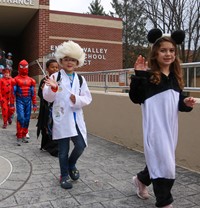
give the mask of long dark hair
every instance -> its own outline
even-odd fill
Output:
[[[182,70],[178,56],[178,52],[176,44],[171,37],[160,37],[153,45],[150,54],[148,63],[152,73],[152,75],[150,79],[151,82],[158,85],[160,83],[161,79],[161,70],[159,65],[157,61],[158,51],[160,47],[162,42],[168,42],[172,43],[175,49],[175,60],[170,66],[170,72],[172,72],[174,73],[179,85],[180,89],[182,89],[184,88],[184,84]]]

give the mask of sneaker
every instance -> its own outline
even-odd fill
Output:
[[[163,207],[164,208],[173,208],[172,204],[168,205]]]
[[[63,177],[60,182],[61,187],[64,189],[71,189],[73,187],[71,183],[70,182],[69,176],[65,176],[67,177]]]
[[[17,138],[17,146],[21,146],[20,142],[21,144],[21,141],[19,140],[22,140]]]
[[[47,150],[43,148],[41,148],[39,149],[43,152],[46,152]]]
[[[5,129],[7,128],[7,124],[3,124],[2,128]]]
[[[25,137],[23,138],[22,139],[22,143],[29,143],[29,142]]]
[[[138,197],[145,200],[146,199],[150,198],[149,197],[148,191],[146,186],[141,182],[139,180],[136,175],[135,177],[134,175],[133,179],[133,183],[136,188],[136,192]]]
[[[26,135],[26,139],[30,139],[29,131]]]
[[[74,180],[74,181],[79,179],[80,175],[79,172],[76,167],[74,168],[70,170],[69,169],[69,174],[72,180]]]

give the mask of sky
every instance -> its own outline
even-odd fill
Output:
[[[63,11],[79,13],[85,13],[89,12],[88,6],[89,8],[90,4],[93,0],[50,0],[50,9],[53,10]],[[110,3],[111,2],[113,2],[110,0],[101,0],[101,2],[100,4],[104,7],[104,11],[107,13],[109,13],[109,11],[114,11]]]

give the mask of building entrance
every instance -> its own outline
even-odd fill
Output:
[[[24,51],[22,46],[27,44],[27,38],[24,38],[27,26],[38,11],[39,7],[39,1],[31,0],[0,0],[0,49],[4,51],[6,51],[5,52],[6,57],[8,52],[11,52],[13,56],[13,68],[16,72],[13,73],[16,74],[17,70],[17,66],[20,60],[27,57],[26,56],[25,51]]]

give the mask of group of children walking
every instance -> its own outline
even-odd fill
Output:
[[[173,198],[171,192],[175,179],[175,153],[178,137],[178,111],[183,111],[187,112],[191,111],[195,103],[195,98],[184,96],[182,92],[184,86],[182,72],[178,55],[177,45],[184,41],[184,31],[176,31],[168,37],[162,35],[161,31],[157,29],[153,29],[148,34],[148,39],[152,46],[148,63],[142,55],[137,58],[135,65],[135,74],[131,78],[130,90],[129,95],[132,102],[140,104],[142,109],[143,123],[144,149],[146,164],[145,169],[133,177],[133,183],[136,189],[137,196],[142,199],[148,199],[149,195],[147,187],[152,183],[156,201],[155,206],[158,207],[172,208]],[[84,77],[78,75],[75,71],[76,67],[80,67],[84,64],[85,54],[82,49],[76,42],[69,41],[59,45],[55,53],[56,60],[49,60],[46,64],[46,69],[49,75],[42,79],[39,87],[38,94],[40,98],[40,109],[37,126],[37,136],[42,135],[41,149],[49,151],[53,155],[59,157],[60,171],[60,184],[62,188],[69,189],[73,186],[70,180],[78,180],[80,176],[79,171],[76,166],[77,161],[82,154],[87,145],[87,133],[83,115],[82,107],[90,104],[92,100],[91,95]],[[74,143],[74,147],[69,156],[70,140]],[[57,149],[52,153],[53,148]]]
[[[36,98],[36,81],[28,76],[28,72],[29,66],[27,60],[21,60],[18,66],[18,74],[16,77],[12,78],[10,74],[11,70],[7,67],[2,70],[3,76],[0,80],[0,97],[2,114],[3,120],[3,124],[2,128],[6,129],[8,124],[12,124],[12,119],[16,107],[16,112],[17,116],[16,125],[17,133],[16,131],[17,145],[21,146],[20,142],[28,143],[27,136],[28,132],[28,128],[31,114],[31,110],[33,107],[33,111],[37,111]]]

